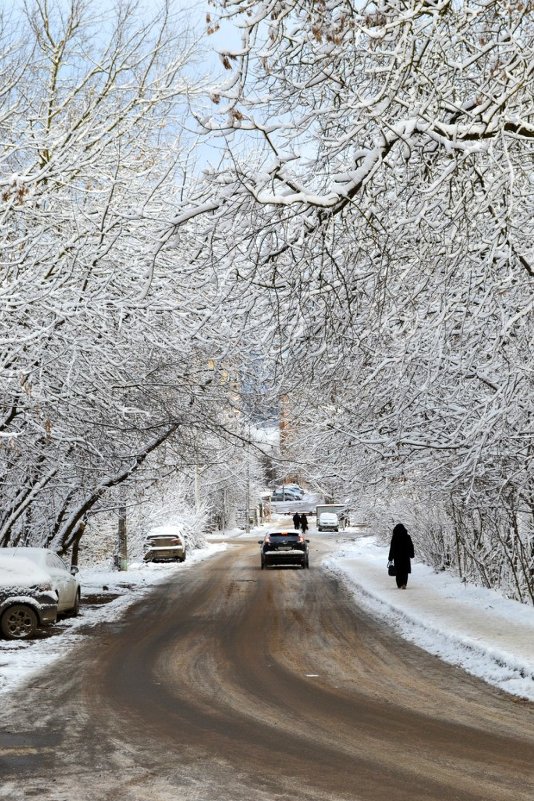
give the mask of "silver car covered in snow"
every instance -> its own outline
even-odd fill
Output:
[[[46,575],[48,581],[57,593],[57,610],[59,614],[78,615],[80,607],[80,596],[81,592],[79,580],[77,576],[78,568],[71,568],[51,549],[37,547],[23,546],[12,547],[0,548],[0,556],[14,560],[24,559],[29,561]]]
[[[144,545],[144,561],[149,562],[161,562],[178,561],[183,562],[186,558],[186,546],[185,537],[182,531],[176,526],[169,525],[154,529],[149,532],[145,538]]]
[[[0,553],[0,632],[6,639],[24,639],[32,636],[39,627],[55,622],[57,617],[58,597],[47,574],[30,561],[23,558],[15,559],[7,558]]]

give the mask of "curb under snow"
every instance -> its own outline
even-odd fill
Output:
[[[194,550],[183,564],[151,564],[133,563],[127,572],[118,572],[105,569],[82,569],[80,573],[82,588],[82,604],[80,616],[75,618],[61,618],[55,626],[61,631],[56,635],[40,639],[20,640],[0,640],[0,695],[14,690],[25,681],[67,654],[74,646],[85,641],[87,636],[83,631],[104,623],[117,623],[127,609],[152,591],[156,586],[172,579],[179,580],[179,575],[197,564],[226,549],[225,543],[216,543]],[[112,600],[95,608],[84,607],[83,600],[87,593],[103,593],[105,585],[105,592],[118,595]]]
[[[323,560],[322,565],[343,582],[350,592],[366,610],[390,626],[405,638],[430,653],[453,665],[461,667],[467,672],[508,693],[534,702],[534,649],[532,662],[524,661],[516,654],[503,650],[484,637],[484,632],[480,632],[480,643],[469,636],[463,636],[425,620],[425,609],[421,606],[421,615],[415,615],[412,610],[402,609],[365,585],[354,570],[354,560],[344,550]],[[507,604],[516,604],[520,610],[531,610],[518,602],[509,601],[493,591],[476,588],[477,592],[488,593]],[[459,580],[449,576],[450,580],[457,583],[459,592],[463,593],[465,585]],[[433,571],[426,566],[416,564],[417,574],[423,567],[434,576]],[[532,631],[534,644],[534,616],[533,612]],[[384,574],[386,561],[382,555]],[[449,599],[444,595],[443,602]]]

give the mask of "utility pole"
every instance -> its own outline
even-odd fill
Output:
[[[116,560],[116,566],[119,571],[126,571],[128,567],[127,540],[126,509],[126,505],[120,505],[118,511],[118,538]]]
[[[247,533],[250,532],[250,468],[247,453],[246,479],[246,508],[245,513],[246,517],[245,524],[245,530]]]
[[[198,463],[195,463],[194,474],[194,487],[195,507],[195,511],[199,514],[201,502],[200,497],[200,472]]]
[[[246,508],[245,512],[246,516],[245,526],[245,530],[248,534],[250,531],[250,423],[248,426],[248,435],[246,449]]]

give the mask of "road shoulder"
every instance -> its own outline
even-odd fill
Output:
[[[429,566],[414,561],[407,591],[398,590],[394,579],[387,575],[387,548],[378,544],[374,537],[354,535],[354,539],[341,543],[339,549],[323,561],[322,566],[342,579],[359,604],[397,630],[402,636],[433,654],[452,664],[460,666],[468,672],[511,694],[534,701],[534,608],[503,597],[498,592],[466,584],[456,577],[443,572],[437,574]]]

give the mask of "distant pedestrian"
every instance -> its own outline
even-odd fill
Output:
[[[301,517],[299,513],[295,513],[293,516],[294,529],[299,531],[301,522]]]
[[[411,566],[410,559],[414,557],[414,548],[412,540],[404,525],[399,523],[394,527],[392,535],[388,559],[394,562],[396,583],[399,589],[406,589],[408,581],[408,576],[411,572]]]
[[[308,529],[308,522],[307,517],[305,513],[300,514],[300,525],[303,535]]]

